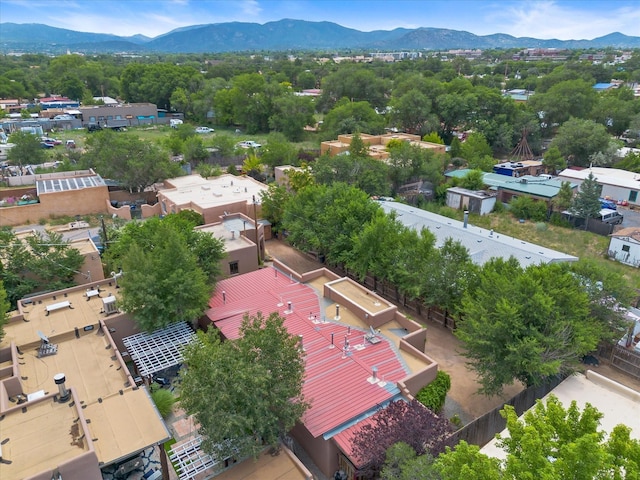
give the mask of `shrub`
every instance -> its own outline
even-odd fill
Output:
[[[513,199],[509,203],[511,211],[516,218],[525,219],[530,219],[536,221],[546,221],[547,207],[544,202],[536,201],[529,197],[518,197]]]
[[[543,222],[537,222],[535,225],[536,231],[540,232],[545,231],[548,229],[547,224]]]
[[[431,383],[420,390],[416,395],[416,399],[432,411],[437,413],[444,407],[446,396],[451,386],[451,380],[449,374],[443,371],[439,370],[435,379]]]
[[[167,418],[171,414],[173,406],[176,400],[172,392],[166,389],[159,388],[157,389],[152,389],[151,396],[159,412],[163,418]]]

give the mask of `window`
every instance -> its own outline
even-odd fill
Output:
[[[629,252],[630,250],[630,245],[623,245],[622,247],[622,251],[625,252]]]
[[[638,195],[638,191],[630,191],[628,200],[631,202],[636,202],[637,200]]]
[[[229,267],[230,275],[234,275],[239,273],[239,268],[238,261],[234,261],[229,263]]]

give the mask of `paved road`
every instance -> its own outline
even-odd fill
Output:
[[[618,207],[618,212],[625,217],[622,224],[621,223],[621,228],[634,227],[640,227],[640,209],[636,208],[633,210],[628,207]]]

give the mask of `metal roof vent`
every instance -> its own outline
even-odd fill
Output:
[[[61,402],[66,402],[70,397],[70,391],[66,389],[65,383],[66,379],[64,373],[59,373],[53,376],[56,385],[58,385],[59,391],[59,396],[58,400]]]

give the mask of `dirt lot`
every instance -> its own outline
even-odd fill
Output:
[[[460,342],[450,331],[435,323],[427,322],[425,325],[428,330],[426,353],[438,362],[440,368],[450,374],[452,383],[445,407],[445,415],[449,418],[457,413],[464,424],[499,406],[522,389],[522,385],[516,384],[506,387],[502,396],[487,397],[476,393],[479,387],[476,374],[466,368],[466,358],[460,353],[461,349]],[[279,240],[271,240],[266,243],[266,249],[269,256],[277,259],[289,267],[301,273],[322,267],[320,263],[301,253]],[[599,373],[640,391],[640,382],[605,364],[601,363],[599,367],[589,367]]]

